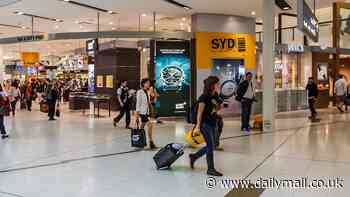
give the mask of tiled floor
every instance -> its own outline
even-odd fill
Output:
[[[72,112],[64,111],[60,120],[56,122],[48,122],[46,115],[35,110],[34,112],[19,112],[16,118],[7,118],[6,124],[11,136],[10,140],[0,141],[0,197],[11,197],[15,196],[24,197],[107,197],[111,196],[140,197],[162,197],[223,196],[228,193],[230,189],[221,189],[220,183],[221,179],[217,179],[217,189],[207,189],[205,170],[206,166],[204,158],[198,162],[196,170],[189,170],[187,155],[192,149],[186,149],[186,154],[175,163],[171,171],[157,171],[152,160],[153,151],[135,151],[130,146],[130,132],[122,127],[116,129],[112,126],[110,118],[93,119],[83,115],[79,112]],[[278,131],[245,136],[239,131],[239,122],[234,119],[226,119],[222,143],[225,151],[215,153],[216,166],[229,178],[257,180],[261,178],[298,179],[305,177],[312,179],[343,178],[345,187],[341,189],[292,189],[282,188],[278,190],[274,189],[267,189],[261,196],[266,197],[323,196],[327,197],[350,196],[350,137],[350,114],[337,114],[336,111],[329,110],[322,113],[322,122],[313,125],[307,120],[305,112],[282,114],[278,115],[277,125]],[[179,119],[178,121],[168,121],[162,125],[157,125],[155,134],[157,145],[163,146],[170,142],[183,142],[183,133],[191,127]]]

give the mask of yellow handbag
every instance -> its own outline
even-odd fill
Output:
[[[192,147],[196,147],[201,144],[205,142],[205,140],[203,134],[199,131],[194,128],[192,129],[185,134],[185,141]]]

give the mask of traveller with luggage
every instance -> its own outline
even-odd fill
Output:
[[[219,78],[215,76],[210,76],[204,80],[204,89],[203,93],[199,98],[198,102],[197,117],[197,123],[195,129],[201,131],[205,138],[206,146],[202,148],[197,152],[189,155],[190,163],[192,170],[196,161],[200,158],[206,154],[207,164],[208,169],[206,174],[213,176],[223,176],[223,174],[217,171],[214,166],[214,150],[215,146],[214,137],[215,131],[217,124],[216,116],[219,103],[215,100],[215,95],[218,91],[219,87]]]

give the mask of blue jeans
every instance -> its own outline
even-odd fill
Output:
[[[208,169],[214,169],[213,153],[214,151],[214,143],[215,125],[213,125],[203,122],[201,126],[201,133],[203,134],[206,144],[206,146],[200,149],[197,153],[193,154],[194,158],[197,159],[198,159],[206,154],[207,158]]]

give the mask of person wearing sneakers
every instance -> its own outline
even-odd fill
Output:
[[[137,122],[141,119],[141,129],[144,129],[145,126],[148,125],[148,134],[150,149],[155,149],[157,148],[154,143],[153,138],[153,125],[150,121],[150,104],[148,92],[151,86],[151,80],[147,78],[141,80],[141,89],[137,91],[136,101],[136,105],[135,118]]]
[[[9,101],[6,94],[3,90],[1,83],[0,85],[0,128],[2,139],[8,138],[9,136],[7,134],[4,123],[4,118],[6,115],[8,109]]]
[[[129,90],[127,84],[128,82],[125,80],[123,80],[122,79],[121,84],[117,91],[117,95],[120,106],[120,112],[118,116],[113,120],[113,124],[116,128],[117,125],[124,115],[125,113],[126,128],[129,129],[130,129],[130,101]]]
[[[195,129],[199,131],[203,134],[206,144],[206,146],[201,149],[197,152],[189,155],[190,163],[192,170],[196,161],[200,158],[206,154],[207,166],[208,167],[207,174],[213,176],[223,176],[223,174],[217,171],[214,166],[214,151],[215,145],[214,138],[217,122],[216,116],[219,103],[216,101],[215,96],[217,94],[219,87],[219,78],[215,76],[210,76],[204,80],[204,89],[203,94],[199,97],[198,101],[197,118],[197,123]]]

